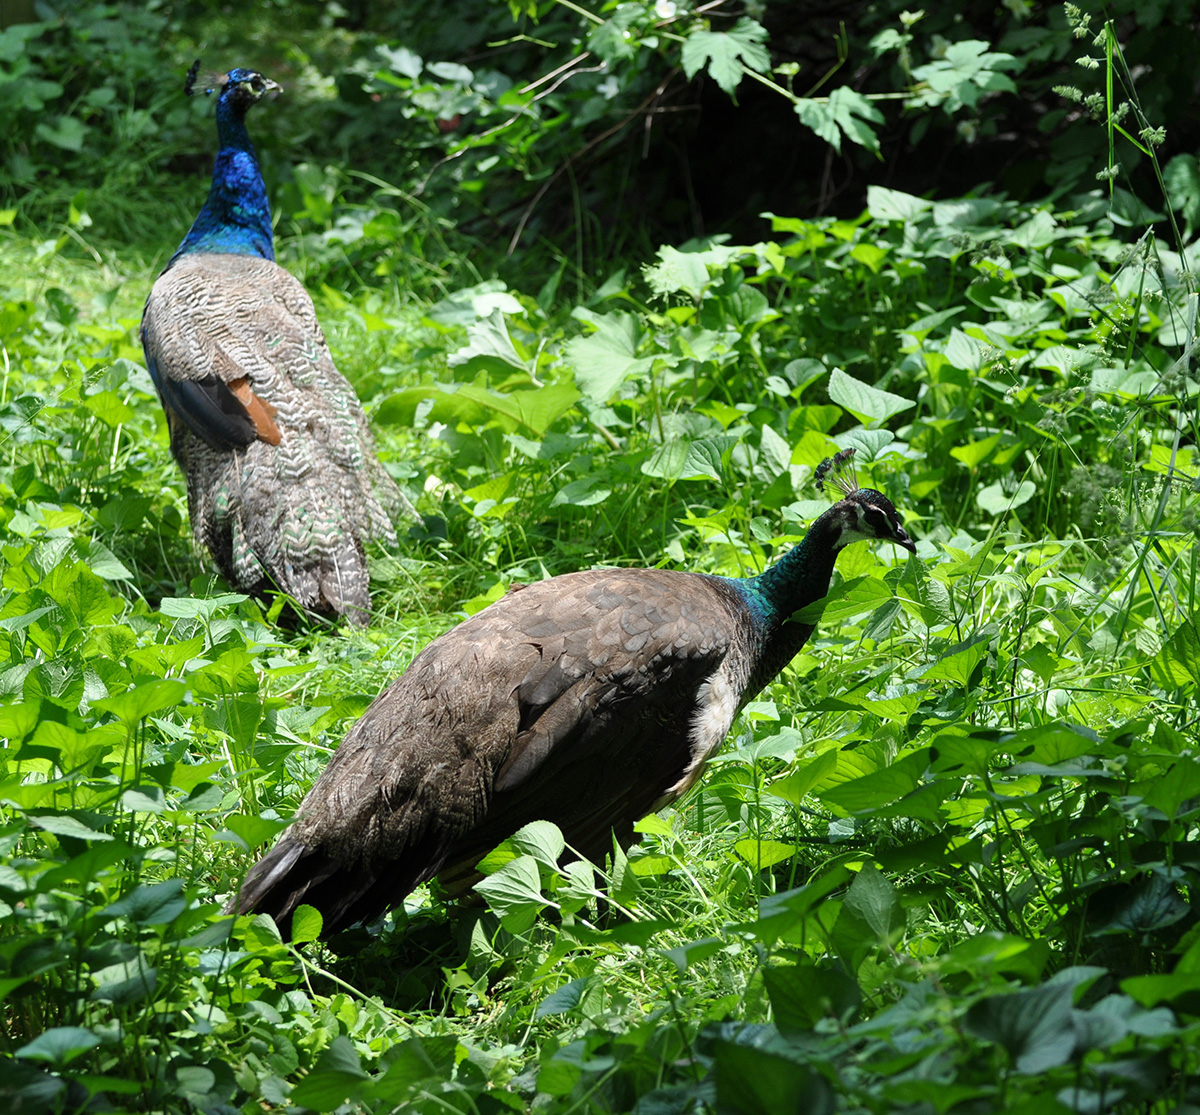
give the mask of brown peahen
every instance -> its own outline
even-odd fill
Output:
[[[187,480],[189,513],[196,542],[207,546],[228,583],[256,595],[279,588],[308,613],[366,624],[371,612],[364,542],[373,538],[395,545],[394,519],[417,514],[377,459],[367,419],[353,389],[335,367],[310,298],[299,282],[275,263],[270,210],[256,155],[245,127],[246,110],[280,86],[255,71],[235,69],[215,80],[218,150],[209,195],[196,220],[153,287],[144,310],[140,332],[146,360],[167,417],[172,450]],[[198,67],[193,65],[184,91],[192,94]]]
[[[842,496],[780,561],[757,576],[743,579],[652,569],[610,569],[573,573],[520,587],[429,644],[351,729],[280,841],[248,874],[233,905],[239,912],[267,912],[287,931],[295,906],[306,902],[322,911],[326,935],[396,906],[416,885],[440,875],[454,893],[472,885],[476,862],[498,843],[535,818],[555,822],[573,850],[600,863],[615,837],[625,847],[634,840],[633,822],[685,794],[725,738],[739,710],[785,667],[815,629],[809,617],[793,617],[826,596],[839,550],[860,539],[889,541],[916,552],[892,503],[876,490],[856,487],[847,450],[836,457],[832,480]],[[831,461],[818,470],[818,483],[830,482]]]

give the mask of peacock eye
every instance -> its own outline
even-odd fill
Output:
[[[259,93],[263,92],[265,88],[263,78],[259,75],[255,75],[250,81],[251,88],[255,93]]]

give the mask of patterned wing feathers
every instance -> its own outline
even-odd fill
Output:
[[[355,622],[366,623],[370,606],[364,542],[373,538],[395,544],[394,520],[402,514],[417,515],[377,459],[366,417],[350,385],[334,365],[307,291],[289,274],[270,260],[215,252],[182,255],[157,279],[144,312],[142,334],[148,360],[168,415],[174,451],[186,475],[194,534],[211,550],[227,580],[253,593],[275,585],[290,594],[307,610],[326,615],[346,614]]]

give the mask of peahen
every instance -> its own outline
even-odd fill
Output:
[[[744,579],[653,569],[609,569],[572,573],[519,587],[428,645],[355,724],[303,802],[294,825],[248,874],[231,906],[240,912],[266,912],[286,931],[294,908],[305,902],[322,911],[324,935],[385,912],[423,882],[439,875],[452,893],[465,891],[477,877],[473,869],[482,855],[530,821],[543,818],[559,825],[570,848],[601,863],[614,837],[625,847],[634,840],[633,822],[684,795],[729,731],[737,712],[783,669],[815,630],[810,615],[791,617],[824,599],[839,550],[860,539],[889,541],[916,552],[892,503],[878,491],[855,485],[848,449],[818,469],[818,483],[833,483],[841,496],[783,558],[763,573]]]
[[[228,583],[258,596],[271,587],[284,591],[308,613],[366,624],[371,611],[364,541],[375,538],[395,545],[394,518],[416,513],[378,461],[365,414],[352,388],[335,367],[309,295],[295,278],[275,263],[269,205],[257,158],[245,127],[246,110],[280,86],[255,71],[235,69],[215,80],[218,151],[208,198],[192,226],[152,288],[143,313],[141,334],[146,360],[167,417],[172,450],[186,478],[192,530],[198,544],[207,546]],[[193,93],[198,63],[190,70],[184,92]]]

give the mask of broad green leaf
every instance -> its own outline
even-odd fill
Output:
[[[533,925],[538,915],[548,904],[541,891],[541,882],[537,859],[531,855],[521,855],[475,885],[475,890],[483,895],[506,929],[517,935],[527,932]]]
[[[16,1057],[44,1062],[61,1067],[100,1044],[100,1038],[90,1030],[72,1026],[50,1028],[15,1051]]]
[[[58,836],[93,841],[109,841],[114,839],[112,835],[91,828],[75,817],[61,814],[27,814],[28,820],[34,825]]]
[[[784,1032],[810,1031],[823,1018],[832,1017],[844,1024],[861,1004],[862,996],[857,983],[843,971],[831,967],[804,965],[775,965],[765,969],[763,976],[776,1025]]]
[[[323,1112],[333,1111],[345,1102],[354,1098],[369,1080],[368,1074],[363,1070],[358,1052],[348,1038],[339,1034],[319,1056],[313,1070],[299,1082],[289,1097],[290,1103]]]
[[[248,599],[245,594],[228,593],[206,598],[187,597],[183,598],[164,597],[160,602],[159,610],[164,615],[176,618],[191,618],[210,617],[221,609],[238,604]]]
[[[741,839],[734,844],[734,852],[756,871],[765,870],[790,859],[796,854],[796,846],[773,840]]]
[[[604,483],[603,477],[598,475],[589,475],[570,482],[557,492],[551,502],[551,506],[571,506],[582,507],[593,506],[603,502],[612,494],[612,488]]]
[[[665,245],[657,250],[658,261],[644,268],[644,276],[654,293],[663,297],[683,292],[698,301],[714,281],[710,269],[718,270],[745,253],[745,247],[708,244],[701,248],[686,251]],[[712,330],[689,334],[681,331],[681,340],[686,343],[685,351],[699,359],[708,359],[711,353],[702,356],[704,344],[714,345],[723,335]],[[695,351],[698,343],[701,347],[700,354]],[[761,298],[761,292],[753,291]]]
[[[111,713],[130,726],[136,724],[146,717],[163,710],[177,707],[182,702],[188,687],[180,680],[160,678],[134,687],[114,696],[92,701],[93,708]]]
[[[663,950],[663,954],[672,960],[680,975],[684,975],[692,965],[699,963],[720,951],[725,945],[723,938],[709,937],[669,949]]]
[[[976,495],[976,503],[982,510],[991,515],[1002,515],[1027,503],[1036,494],[1036,486],[1031,480],[1024,480],[1013,490],[1009,491],[1003,482],[998,481],[978,491]]]
[[[836,771],[838,764],[838,748],[831,748],[799,766],[785,777],[774,781],[766,787],[767,792],[794,805],[798,805],[817,787]]]
[[[974,673],[976,667],[987,654],[991,644],[991,635],[978,635],[953,647],[941,655],[933,665],[923,671],[920,676],[925,680],[944,680],[960,686],[966,686]]]
[[[526,373],[534,371],[529,361],[518,353],[510,336],[504,314],[499,308],[484,319],[467,325],[468,344],[446,357],[450,367],[463,367],[468,373],[483,369],[494,372],[506,373],[514,369]]]
[[[591,335],[572,338],[564,347],[564,355],[574,370],[578,387],[583,396],[593,403],[604,403],[627,377],[644,375],[653,366],[653,358],[636,356],[642,337],[640,321],[633,314],[611,313],[604,315],[593,315],[588,318],[596,329]]]
[[[831,1087],[820,1074],[797,1059],[748,1045],[720,1040],[713,1045],[712,1059],[718,1111],[732,1115],[831,1115],[837,1109]]]
[[[915,220],[932,208],[933,202],[919,197],[877,185],[868,185],[867,190],[867,207],[871,217],[878,221],[898,221],[903,223]],[[923,329],[932,328],[962,310],[954,309],[914,323],[909,329]]]
[[[317,909],[310,905],[302,904],[296,908],[292,918],[291,929],[291,938],[293,943],[298,945],[319,939],[323,928],[323,916]]]
[[[929,763],[928,751],[923,749],[867,774],[821,791],[818,795],[820,799],[850,812],[868,812],[897,800],[916,788]]]
[[[165,925],[174,920],[185,908],[187,903],[183,893],[183,880],[176,878],[157,883],[139,885],[127,895],[107,907],[102,913],[106,919],[125,917],[137,926]]]
[[[582,977],[565,983],[541,1001],[536,1009],[535,1017],[539,1019],[550,1016],[568,1013],[578,1007],[588,989],[592,977]]]
[[[831,373],[828,388],[829,397],[857,417],[865,424],[880,423],[905,410],[913,407],[914,403],[904,398],[866,384],[835,368]]]
[[[770,69],[770,56],[765,44],[767,33],[760,23],[745,16],[728,32],[693,31],[683,43],[680,62],[689,81],[704,66],[726,94],[733,96],[746,68],[763,74]]]
[[[840,153],[843,136],[877,155],[880,153],[878,137],[872,125],[884,124],[884,117],[868,98],[843,84],[836,88],[826,100],[802,99],[794,104],[794,109],[802,124],[808,127]]]
[[[991,997],[974,1004],[965,1015],[965,1028],[977,1037],[996,1042],[1006,1049],[1020,1072],[1029,1074],[1042,1072],[1068,1063],[1076,1052],[1077,1032],[1072,1015],[1075,985],[1095,977],[1101,969],[1066,969],[1046,984],[1016,993]]]

